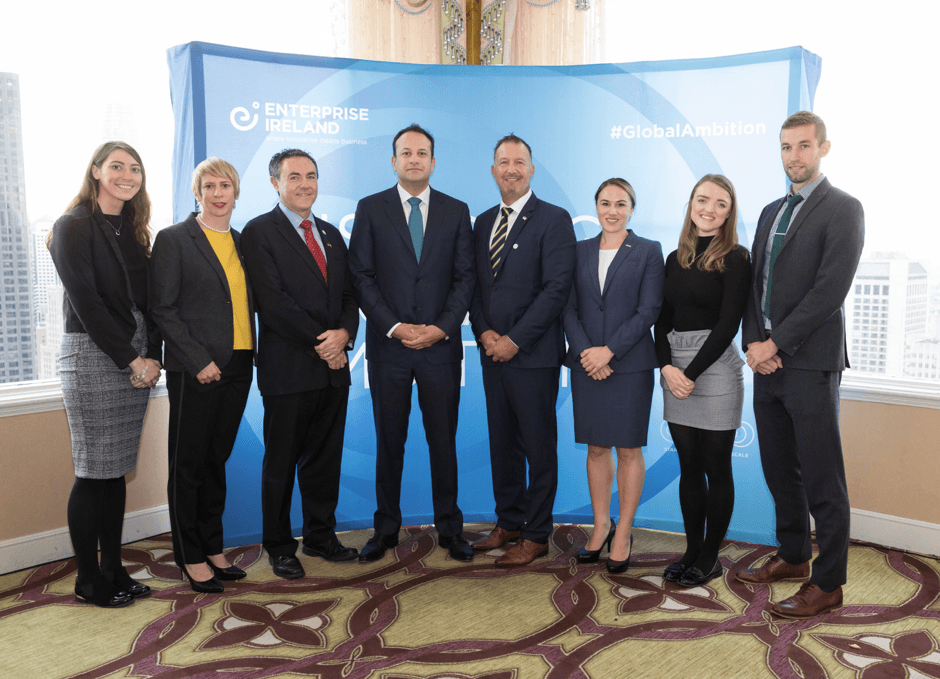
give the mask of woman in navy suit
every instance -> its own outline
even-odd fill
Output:
[[[607,570],[616,574],[628,570],[632,545],[632,522],[642,492],[645,470],[642,448],[646,443],[654,380],[653,371],[658,365],[650,329],[660,313],[664,279],[664,265],[660,243],[642,238],[627,228],[636,204],[635,192],[628,182],[617,177],[603,181],[595,195],[597,213],[602,230],[598,236],[577,243],[575,281],[562,319],[569,346],[564,365],[570,368],[574,410],[575,440],[588,445],[587,472],[595,526],[588,543],[578,556],[579,563],[595,563],[606,543],[609,550]],[[616,525],[609,512],[615,470],[611,448],[617,451],[616,474],[619,492],[620,526]]]
[[[247,576],[244,570],[230,564],[223,552],[223,516],[226,493],[225,464],[232,451],[246,404],[253,375],[254,328],[250,286],[243,268],[238,234],[229,223],[239,192],[239,178],[234,166],[219,158],[207,158],[193,171],[192,188],[200,209],[182,222],[158,232],[153,249],[154,280],[152,310],[164,340],[170,410],[168,451],[169,459],[168,500],[175,560],[196,592],[222,592],[222,580],[236,580]]]

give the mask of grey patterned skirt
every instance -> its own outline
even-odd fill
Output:
[[[64,402],[71,433],[73,462],[76,477],[95,479],[117,478],[135,470],[143,420],[151,389],[136,389],[130,382],[131,368],[120,369],[85,333],[65,333],[61,344],[60,373]],[[141,357],[146,357],[147,331],[143,315],[136,307],[132,310],[138,325],[132,343]]]
[[[744,391],[742,368],[745,363],[733,341],[721,356],[697,378],[691,395],[686,399],[676,399],[669,389],[664,378],[659,378],[664,391],[664,419],[668,422],[707,430],[722,431],[737,429],[741,425]],[[682,332],[672,331],[668,334],[672,355],[672,365],[683,370],[690,364],[709,335],[711,330],[699,330]]]

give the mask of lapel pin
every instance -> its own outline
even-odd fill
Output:
[[[524,221],[527,220],[527,216],[522,216],[522,218]]]
[[[518,249],[518,247],[519,247],[517,243],[515,244],[513,244],[513,249]]]

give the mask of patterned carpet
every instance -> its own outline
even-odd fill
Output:
[[[154,594],[125,608],[108,611],[77,603],[72,593],[75,565],[71,559],[0,576],[0,677],[22,679],[162,677],[243,679],[297,677],[399,679],[550,679],[626,677],[940,678],[940,565],[936,560],[853,542],[844,608],[811,621],[786,621],[768,614],[766,602],[793,594],[798,583],[750,587],[736,581],[729,571],[706,587],[684,590],[661,579],[661,571],[685,546],[681,535],[636,529],[633,565],[625,575],[609,575],[602,564],[577,566],[574,557],[587,538],[581,526],[563,525],[554,530],[550,555],[522,569],[506,571],[492,567],[499,550],[478,556],[470,565],[453,560],[436,544],[436,532],[427,526],[404,529],[398,548],[373,565],[333,564],[302,556],[308,577],[293,582],[276,579],[258,545],[233,549],[228,557],[250,573],[248,579],[227,584],[224,595],[198,595],[180,582],[167,534],[124,547],[129,572],[153,586]],[[720,559],[731,572],[752,565],[775,550],[764,546],[728,541]],[[357,531],[343,535],[345,544],[361,548],[371,532]],[[473,525],[464,532],[470,540],[482,536],[491,526]]]

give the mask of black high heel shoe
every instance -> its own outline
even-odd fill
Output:
[[[125,606],[133,603],[134,597],[126,591],[121,591],[102,577],[96,584],[90,582],[82,583],[76,582],[74,591],[77,600],[104,608],[115,608]]]
[[[632,556],[633,536],[631,532],[630,541],[630,553],[626,560],[620,561],[614,560],[608,556],[606,563],[606,568],[609,573],[622,573],[628,570],[630,564],[630,560]]]
[[[183,575],[188,580],[193,591],[201,593],[220,593],[224,591],[224,587],[218,578],[214,576],[208,580],[204,581],[197,581],[193,579],[185,568],[181,568],[181,580]]]
[[[239,580],[247,577],[247,573],[243,570],[233,565],[224,568],[218,567],[208,560],[208,564],[217,579],[221,581],[230,581]]]
[[[598,562],[600,553],[605,547],[609,550],[616,530],[616,523],[611,518],[611,526],[607,537],[598,550],[591,550],[581,549],[577,556],[577,562],[583,564]]]
[[[149,596],[152,592],[150,587],[133,579],[124,567],[121,567],[117,574],[111,577],[104,573],[105,578],[120,590],[128,593],[135,599]]]

